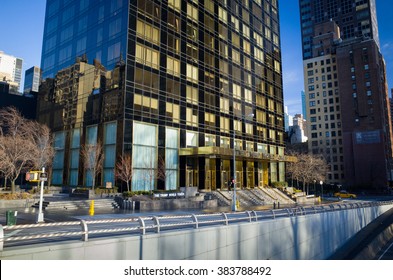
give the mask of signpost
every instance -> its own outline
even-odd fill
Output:
[[[44,182],[47,181],[47,173],[45,173],[45,167],[42,168],[42,173],[40,173],[40,178],[41,184],[40,193],[39,208],[39,212],[37,218],[37,223],[45,222],[44,221],[44,215],[42,210],[43,204],[43,196]]]
[[[39,210],[36,222],[38,223],[43,222],[44,222],[44,215],[42,210],[43,206],[43,196],[44,182],[48,180],[48,175],[45,171],[45,166],[44,168],[43,166],[42,171],[31,171],[26,173],[26,180],[32,182],[41,182],[40,192],[39,209]]]

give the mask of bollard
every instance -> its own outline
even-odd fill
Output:
[[[273,209],[276,209],[276,202],[273,202]]]
[[[89,213],[90,216],[94,216],[94,200],[92,200],[90,204]]]
[[[280,209],[280,202],[278,202],[277,205],[277,209]]]

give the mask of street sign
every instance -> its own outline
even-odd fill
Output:
[[[40,181],[47,181],[48,177],[48,175],[45,171],[45,173],[40,173]]]
[[[38,182],[40,181],[39,176],[40,178],[39,174],[42,172],[40,171],[31,171],[26,173],[26,178],[25,176],[26,181],[33,182]]]

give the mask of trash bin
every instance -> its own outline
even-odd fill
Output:
[[[7,210],[6,213],[6,224],[7,226],[16,225],[16,223],[17,211],[11,210]]]

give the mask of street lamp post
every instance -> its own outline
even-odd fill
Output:
[[[233,183],[233,196],[232,207],[232,211],[237,211],[237,206],[236,201],[237,203],[236,192],[236,169],[236,161],[235,136],[235,118],[233,114],[233,172],[234,176],[232,181]],[[241,119],[243,121],[247,118],[252,118],[255,116],[252,113],[246,116],[247,117],[242,116]]]
[[[315,183],[316,185],[316,180],[313,180],[314,184],[314,191],[313,189],[314,195],[316,194],[316,190]]]
[[[322,180],[319,182],[321,186],[321,198],[323,198],[323,181]]]

